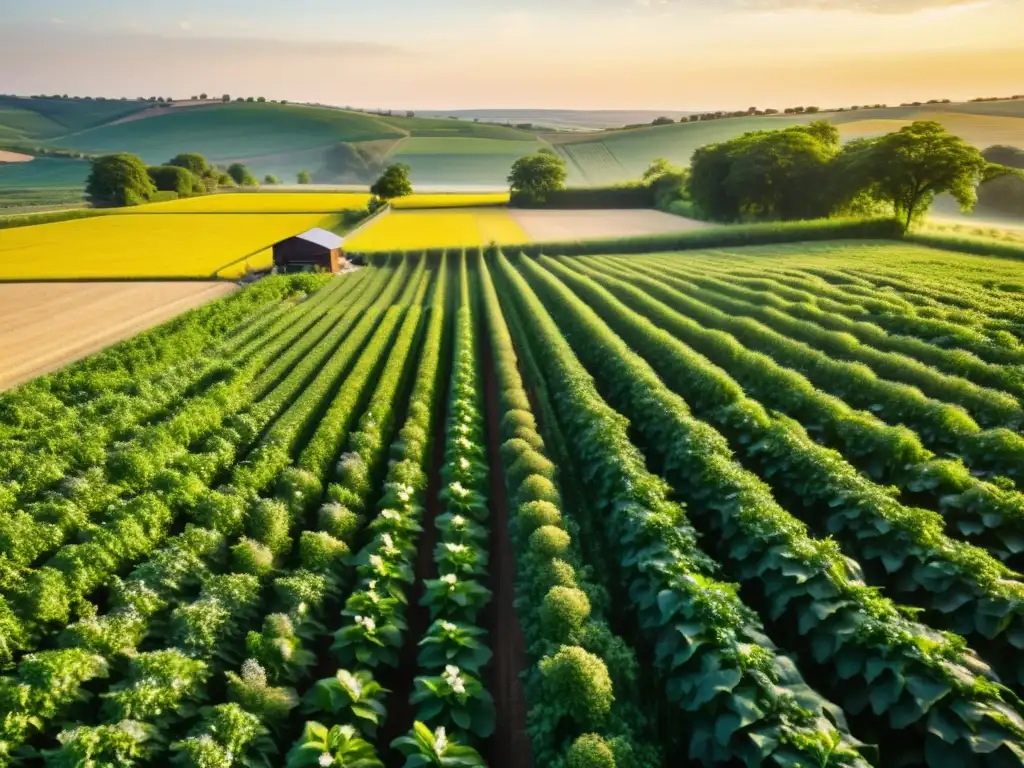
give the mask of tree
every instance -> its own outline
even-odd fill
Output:
[[[187,197],[193,193],[205,191],[199,177],[186,168],[174,165],[149,167],[147,171],[157,190],[176,193],[180,197]]]
[[[397,163],[387,167],[375,183],[371,186],[370,191],[372,195],[382,201],[386,201],[412,194],[413,189],[410,179],[411,168],[407,165],[402,163]]]
[[[673,119],[666,116],[659,116],[654,119],[651,124],[656,126],[661,125],[669,125],[675,122]]]
[[[121,206],[137,205],[148,201],[156,191],[155,187],[141,158],[127,153],[120,153],[97,158],[92,161],[90,173],[86,183],[86,193],[93,201]]]
[[[204,92],[200,94],[199,98],[202,100],[206,100],[208,97],[207,93]]]
[[[227,168],[227,173],[235,183],[240,186],[258,186],[258,181],[247,166],[241,163],[233,163]]]
[[[849,166],[860,184],[873,199],[887,204],[907,229],[928,210],[936,195],[948,192],[965,211],[972,209],[977,199],[977,186],[982,182],[1009,172],[1002,166],[989,163],[978,150],[934,121],[917,121],[900,130],[858,145]]]
[[[652,162],[642,175],[642,181],[651,188],[656,207],[664,210],[675,201],[687,199],[689,174],[688,169],[675,166],[663,158],[658,158]]]
[[[180,153],[168,161],[167,165],[180,167],[188,170],[197,176],[202,176],[210,167],[209,163],[203,155],[196,153]]]
[[[297,175],[297,183],[301,185],[306,185],[311,184],[312,180],[311,175],[307,170],[300,170]]]
[[[527,201],[534,204],[544,204],[552,193],[565,188],[566,170],[565,160],[550,150],[543,149],[537,153],[519,158],[514,162],[507,180],[509,184],[512,197]]]
[[[816,121],[806,126],[795,126],[782,129],[750,132],[731,140],[698,148],[693,155],[689,188],[694,202],[705,214],[714,219],[729,221],[747,218],[794,220],[831,215],[837,202],[831,193],[831,166],[839,151],[839,136],[836,127],[826,121]]]
[[[272,174],[267,174],[264,179],[264,184],[271,185],[276,185],[281,183],[278,177]]]
[[[221,98],[222,102],[226,103],[231,101],[231,97],[229,94],[224,94]]]
[[[266,98],[262,96],[258,97],[257,97],[256,101],[259,103],[264,103],[266,102]]]

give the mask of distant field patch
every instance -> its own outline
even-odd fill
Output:
[[[83,187],[90,170],[90,165],[88,161],[57,158],[39,157],[30,162],[0,164],[0,188]]]
[[[397,143],[391,153],[392,156],[413,155],[506,155],[517,157],[529,154],[541,148],[542,144],[536,141],[511,141],[499,139],[462,137],[454,138],[426,138],[412,137]]]
[[[622,180],[629,173],[602,140],[577,144],[570,143],[559,145],[558,148],[582,174],[587,184],[598,186],[606,184],[612,184]]]
[[[458,247],[469,247],[485,245],[494,242],[501,244],[521,243],[529,239],[507,209],[483,208],[467,208],[458,210],[399,210],[383,215],[345,241],[345,249],[350,252],[396,251],[424,249],[447,246]]]
[[[33,156],[10,151],[0,150],[0,164],[15,163],[23,163],[33,161]]]
[[[484,138],[422,138],[412,137],[399,142],[392,150],[389,159],[410,165],[413,183],[441,184],[446,182],[456,184],[501,185],[505,183],[513,162],[518,158],[535,152],[545,145],[535,140],[513,141]]]
[[[225,213],[326,213],[365,208],[371,196],[366,193],[273,193],[255,192],[251,193],[235,193],[208,195],[120,209],[116,213],[130,214]]]
[[[394,200],[392,206],[397,209],[437,208],[467,207],[505,205],[509,202],[509,193],[452,194],[416,194]]]
[[[527,235],[526,241],[546,242],[628,237],[674,233],[711,226],[705,223],[654,210],[635,209],[613,210],[546,210],[512,209],[511,216]]]
[[[280,240],[315,226],[332,226],[338,219],[319,213],[259,215],[242,214],[204,215],[114,215],[4,230],[0,230],[0,280],[63,280],[71,279],[209,277],[218,274],[222,277],[235,278],[242,276],[248,268],[266,268],[271,262],[269,247]]]
[[[228,282],[161,282],[0,284],[0,325],[5,331],[0,337],[0,391],[65,365],[120,340],[136,334],[187,310],[232,292],[236,287]]]
[[[838,126],[843,140],[866,137],[871,137],[898,130],[916,120],[933,120],[941,123],[951,132],[981,149],[997,144],[1006,144],[1024,147],[1024,118],[1006,115],[919,112],[905,118],[866,119],[839,123]]]

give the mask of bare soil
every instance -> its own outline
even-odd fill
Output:
[[[707,223],[689,219],[660,211],[645,209],[570,210],[527,209],[509,209],[510,215],[533,241],[544,242],[560,240],[581,240],[675,233],[708,227]]]
[[[41,283],[18,283],[0,284],[0,390],[11,387],[63,366],[121,340],[146,330],[188,310],[237,290],[232,282],[191,282]]]
[[[10,151],[0,150],[0,164],[9,163],[20,163],[29,162],[35,159],[30,155],[28,155]]]

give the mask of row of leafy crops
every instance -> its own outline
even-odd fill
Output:
[[[867,766],[1002,766],[1024,764],[1024,679],[1015,660],[1024,639],[1024,502],[1019,483],[1021,314],[1010,292],[956,291],[868,258],[851,265],[779,259],[777,248],[723,254],[556,257],[474,252],[379,255],[373,265],[343,276],[276,276],[0,398],[0,766],[400,766],[597,768],[690,765]]]

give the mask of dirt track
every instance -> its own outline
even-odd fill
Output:
[[[189,282],[124,282],[120,283],[22,283],[0,284],[0,391],[61,367],[118,341],[141,332],[185,311],[236,290],[233,283]]]
[[[584,210],[509,209],[511,216],[533,241],[546,242],[561,240],[582,240],[672,233],[707,227],[709,224],[654,210],[638,209]]]

